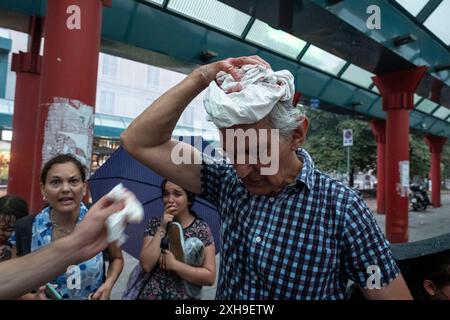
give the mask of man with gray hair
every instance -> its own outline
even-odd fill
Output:
[[[130,125],[121,137],[123,145],[131,155],[164,177],[189,190],[202,196],[217,207],[221,221],[221,262],[216,299],[343,299],[349,278],[357,283],[369,299],[410,299],[411,295],[390,252],[389,245],[367,206],[353,190],[315,169],[311,157],[302,147],[308,128],[308,119],[292,106],[294,87],[293,75],[286,71],[272,72],[269,63],[256,56],[227,59],[199,67],[158,99]],[[221,143],[230,161],[217,161],[201,155],[199,151],[188,145],[181,146],[193,162],[176,164],[172,160],[172,151],[183,143],[170,139],[176,123],[189,102],[208,86],[203,102],[209,118],[215,123],[221,134]]]

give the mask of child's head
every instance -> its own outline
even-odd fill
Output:
[[[422,283],[424,292],[428,297],[430,299],[446,300],[450,300],[450,253],[447,253],[447,256],[436,261],[430,261],[430,265],[428,273],[426,274]]]
[[[6,243],[15,229],[15,224],[17,220],[28,215],[28,207],[26,201],[20,197],[12,195],[6,195],[0,198],[0,246]]]

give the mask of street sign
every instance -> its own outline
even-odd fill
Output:
[[[352,129],[344,129],[343,132],[343,146],[353,146],[353,133]]]

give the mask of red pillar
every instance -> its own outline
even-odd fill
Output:
[[[387,112],[386,129],[386,169],[385,173],[386,183],[386,235],[389,241],[393,243],[408,242],[408,201],[409,179],[409,112],[413,107],[413,95],[420,81],[427,69],[426,67],[418,67],[414,69],[399,71],[373,77],[374,82],[377,86],[383,97],[383,110]]]
[[[62,153],[74,153],[89,168],[92,148],[93,120],[97,81],[98,60],[100,44],[102,9],[102,0],[47,0],[47,7],[45,33],[45,42],[39,111],[37,120],[38,124],[35,143],[36,149],[33,165],[34,169],[32,201],[30,205],[32,211],[39,211],[42,207],[42,199],[39,188],[39,173],[44,163],[52,156]]]
[[[8,194],[14,194],[23,197],[29,205],[31,201],[32,185],[29,180],[33,175],[33,167],[30,160],[34,158],[35,147],[34,140],[37,122],[36,118],[38,110],[39,98],[41,65],[42,57],[39,55],[43,24],[41,18],[33,17],[30,20],[29,31],[28,52],[24,52],[14,53],[12,57],[12,65],[11,69],[16,72],[16,83],[14,103],[13,124],[13,136],[11,144],[11,155],[9,167],[8,190]]]
[[[380,215],[385,213],[385,151],[386,133],[385,135],[386,127],[386,121],[377,119],[370,121],[370,126],[375,139],[377,144],[377,190],[376,194],[377,200],[377,211]]]
[[[441,189],[441,173],[440,169],[441,159],[441,155],[443,148],[443,146],[446,142],[448,138],[431,135],[427,135],[425,138],[426,143],[428,144],[431,155],[431,167],[432,197],[431,202],[434,207],[440,207],[441,205],[440,197]]]

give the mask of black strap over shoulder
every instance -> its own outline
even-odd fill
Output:
[[[17,256],[22,256],[28,254],[31,250],[32,228],[34,217],[34,215],[29,215],[22,218],[17,221],[15,229],[16,235],[16,242]]]

